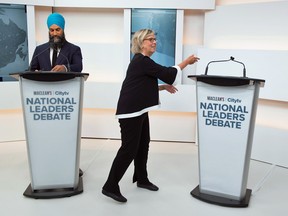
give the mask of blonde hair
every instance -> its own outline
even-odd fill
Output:
[[[148,35],[155,34],[153,30],[149,29],[141,29],[134,33],[133,38],[132,36],[131,48],[131,52],[134,54],[141,53],[142,51],[142,44],[144,40]]]

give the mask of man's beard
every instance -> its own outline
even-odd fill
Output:
[[[53,36],[49,34],[49,43],[51,48],[61,48],[65,42],[66,41],[64,32],[63,35],[59,36]]]

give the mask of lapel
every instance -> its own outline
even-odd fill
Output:
[[[67,64],[68,62],[67,63],[68,59],[68,51],[67,42],[66,42],[61,49],[59,54],[58,55],[56,62],[56,64]]]
[[[50,51],[49,46],[50,48],[49,44],[48,42],[46,48],[45,46],[46,51],[42,54],[44,55],[38,56],[41,57],[43,66],[42,65],[41,70],[45,70],[50,71],[52,69],[51,66]],[[49,61],[46,60],[49,59]]]

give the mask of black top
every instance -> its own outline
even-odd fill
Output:
[[[128,67],[125,80],[123,82],[117,107],[116,115],[136,113],[134,112],[141,112],[133,116],[139,116],[143,110],[147,108],[152,107],[159,104],[159,100],[158,79],[159,79],[168,84],[173,84],[176,78],[177,73],[177,69],[173,67],[168,67],[162,66],[156,63],[150,58],[139,53],[140,54],[135,54]]]

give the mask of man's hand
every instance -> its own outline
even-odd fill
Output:
[[[67,70],[65,66],[63,65],[56,65],[54,68],[53,67],[51,71],[54,72],[67,72]]]

